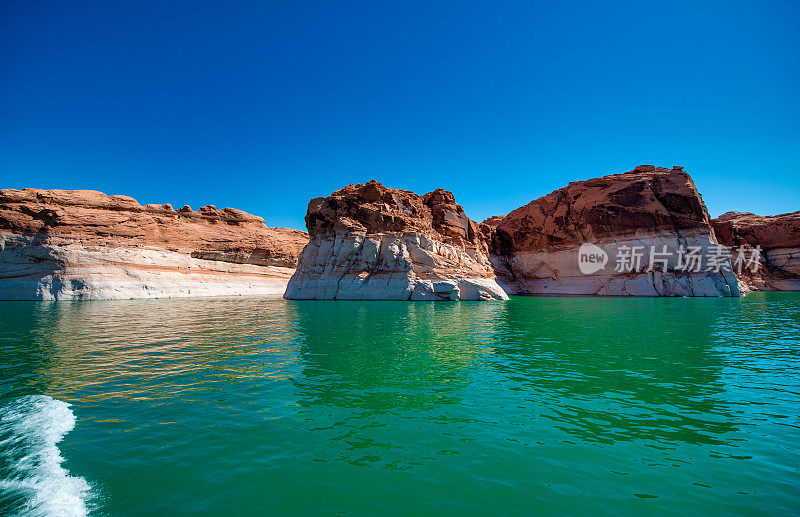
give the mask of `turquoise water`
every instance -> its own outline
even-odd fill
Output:
[[[250,298],[56,303],[0,302],[0,514],[114,515],[792,515],[800,509],[800,294],[760,293],[740,299],[521,298],[492,303],[306,302]]]

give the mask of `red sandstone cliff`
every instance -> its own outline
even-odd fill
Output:
[[[0,232],[27,235],[36,235],[46,239],[61,238],[87,245],[152,247],[184,252],[223,261],[294,267],[300,252],[307,241],[305,232],[281,228],[268,228],[263,219],[233,208],[218,209],[210,205],[193,212],[187,205],[176,211],[169,205],[140,205],[132,197],[117,195],[111,196],[96,191],[80,190],[76,191],[28,189],[21,190],[5,189],[0,191]]]
[[[505,298],[505,294],[494,281],[494,274],[487,258],[487,244],[476,223],[470,220],[451,192],[439,189],[421,196],[406,190],[387,188],[375,180],[362,185],[350,185],[324,198],[313,199],[309,204],[306,219],[310,242],[301,256],[297,270],[287,289],[286,297],[300,299],[485,299]]]
[[[492,239],[492,261],[500,279],[514,292],[540,294],[648,295],[652,296],[679,295],[697,296],[738,295],[737,281],[731,274],[679,272],[674,266],[666,271],[614,271],[613,254],[619,255],[620,247],[640,246],[644,249],[643,266],[647,263],[651,246],[663,251],[662,245],[676,257],[681,247],[696,246],[706,249],[716,244],[705,206],[690,176],[679,167],[668,169],[643,164],[628,172],[572,183],[509,213],[506,217],[493,217],[482,225],[482,231]],[[578,269],[578,253],[582,243],[592,243],[609,255],[610,261],[603,270],[588,275]]]
[[[175,211],[170,205],[141,205],[128,196],[111,196],[95,191],[0,189],[0,298],[57,299],[111,298],[231,294],[281,294],[299,255],[308,240],[305,232],[280,228],[268,228],[262,219],[236,209],[205,206],[194,212],[188,206]]]
[[[720,243],[735,248],[742,247],[746,250],[760,247],[761,251],[760,267],[754,272],[746,267],[739,276],[752,290],[800,290],[800,212],[791,213],[774,216],[759,216],[751,213],[729,212],[711,221]]]

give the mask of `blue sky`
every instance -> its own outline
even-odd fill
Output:
[[[731,209],[771,214],[800,210],[800,65],[799,2],[318,2],[82,2],[41,0],[0,3],[0,187],[81,188],[130,195],[143,203],[233,206],[264,217],[269,225],[302,228],[307,201],[346,185],[375,178],[387,185],[423,193],[440,186],[451,190],[473,220],[503,214],[572,181],[630,170],[637,164],[684,165],[693,176],[713,217]]]

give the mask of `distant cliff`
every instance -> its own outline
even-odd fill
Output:
[[[759,216],[751,213],[729,212],[711,221],[720,242],[730,247],[750,249],[759,247],[761,251],[760,267],[754,272],[747,268],[743,269],[739,277],[751,290],[777,290],[800,291],[800,212],[769,216]]]
[[[267,227],[263,219],[235,209],[206,206],[194,212],[187,206],[175,211],[170,205],[141,205],[128,196],[111,196],[95,191],[0,189],[0,299],[97,299],[254,294],[281,295],[308,236],[302,231]]]

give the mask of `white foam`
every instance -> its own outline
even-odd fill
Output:
[[[42,395],[19,397],[0,409],[0,458],[5,465],[0,473],[0,492],[4,492],[3,502],[14,501],[15,510],[24,516],[84,516],[88,514],[87,503],[91,495],[91,487],[84,478],[72,476],[62,466],[63,459],[57,445],[74,427],[76,419],[68,403]]]

